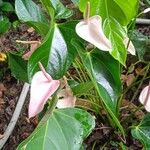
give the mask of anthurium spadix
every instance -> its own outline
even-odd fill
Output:
[[[32,80],[31,83],[30,95],[29,112],[28,111],[29,118],[30,118],[36,115],[43,110],[45,104],[49,98],[58,88],[60,84],[60,81],[58,80],[53,80],[52,78],[45,70],[42,66],[40,63],[40,65],[41,71],[39,71],[34,75]]]
[[[149,81],[149,85],[144,88],[140,94],[139,99],[139,100],[144,106],[147,111],[150,112],[150,83]]]
[[[99,16],[98,15],[88,18],[85,19],[79,22],[76,26],[76,33],[83,39],[87,41],[95,46],[101,50],[106,51],[110,51],[112,48],[111,42],[110,41],[105,35],[103,31],[102,24],[102,18]],[[128,52],[129,52],[134,55],[135,55],[135,50],[133,45],[131,41],[130,42],[128,48]],[[129,39],[127,38],[125,38],[124,41],[125,46],[127,46]]]

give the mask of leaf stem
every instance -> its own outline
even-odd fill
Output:
[[[147,68],[146,66],[147,69],[144,76],[143,77],[137,89],[130,102],[131,104],[133,102],[137,95],[141,86],[142,86],[144,80],[148,73],[150,66],[150,64],[148,64]]]

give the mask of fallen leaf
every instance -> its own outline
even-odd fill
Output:
[[[27,29],[27,32],[31,33],[35,31],[36,30],[32,27],[31,27]]]
[[[0,134],[0,139],[4,138],[4,134]]]
[[[57,107],[60,108],[75,107],[76,98],[73,94],[69,86],[70,85],[66,85],[66,88],[61,90],[58,94],[58,99],[59,99],[57,103]]]
[[[2,92],[6,91],[6,89],[3,83],[0,83],[0,91]]]
[[[129,86],[133,83],[133,82],[135,78],[134,74],[129,74],[127,77],[126,83],[128,87]]]
[[[124,84],[125,82],[127,86],[130,86],[133,82],[135,78],[134,74],[124,75],[122,73],[121,78],[121,79]]]
[[[30,44],[30,51],[24,54],[22,57],[24,60],[28,60],[36,49],[38,48],[40,44],[38,43],[32,43],[34,44]]]
[[[145,70],[142,68],[136,68],[135,71],[137,75],[144,76],[145,74]]]

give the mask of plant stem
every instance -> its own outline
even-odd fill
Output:
[[[52,114],[55,108],[58,101],[57,92],[56,93],[53,98],[51,102],[50,108],[49,109],[46,113],[42,119],[39,124],[39,126],[46,122]],[[59,91],[59,90],[58,89],[58,91]]]
[[[149,70],[150,64],[147,65],[149,66],[146,66],[147,69],[144,76],[143,77],[137,89],[130,102],[131,104],[133,102],[137,95],[141,86],[142,86],[144,80],[147,75]]]

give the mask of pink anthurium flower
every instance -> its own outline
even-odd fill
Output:
[[[92,44],[101,50],[106,51],[110,51],[112,48],[111,42],[107,38],[104,33],[102,27],[102,18],[100,16],[96,15],[96,16],[91,17],[81,21],[76,25],[76,33],[83,39]],[[131,41],[130,41],[128,49],[128,53],[129,52],[133,55],[135,55],[135,49]],[[127,46],[129,38],[125,38],[124,41],[125,46]]]
[[[139,99],[139,100],[144,106],[147,111],[150,112],[150,82],[149,85],[144,88],[140,94]]]
[[[31,84],[30,95],[29,112],[28,111],[29,117],[29,118],[33,117],[43,110],[44,106],[48,99],[58,88],[60,84],[60,81],[58,80],[53,80],[51,76],[47,73],[46,72],[41,64],[40,63],[41,67],[40,65],[42,71],[38,71],[33,77]]]

